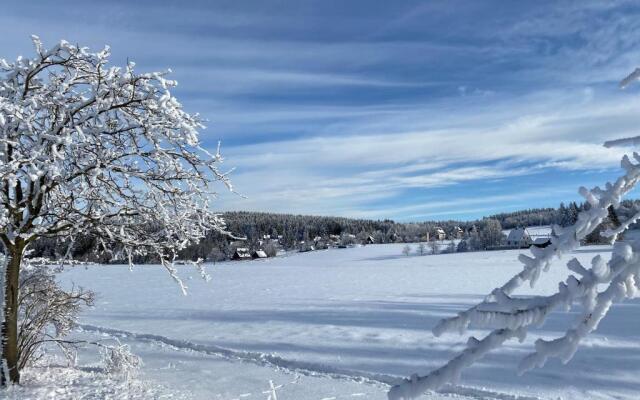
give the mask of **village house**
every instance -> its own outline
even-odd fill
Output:
[[[435,226],[433,239],[439,241],[445,240],[446,238],[446,232],[440,227],[436,227]]]
[[[299,252],[305,252],[314,251],[315,249],[315,248],[311,242],[300,241],[299,244]]]
[[[526,228],[515,228],[510,231],[506,241],[506,245],[510,247],[521,248],[527,248],[529,247],[534,243],[529,233]]]
[[[314,241],[313,247],[317,250],[321,250],[328,249],[329,245],[328,241],[324,238],[320,236],[315,236],[313,243]]]
[[[235,260],[251,260],[252,256],[248,248],[236,248],[235,252],[233,254],[232,259]]]

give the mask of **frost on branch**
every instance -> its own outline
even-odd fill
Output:
[[[411,399],[416,398],[428,390],[436,390],[446,384],[456,382],[460,377],[463,370],[506,341],[513,338],[524,339],[529,328],[541,325],[551,312],[558,309],[567,311],[577,304],[582,308],[572,327],[561,336],[551,340],[537,339],[533,351],[523,359],[518,367],[519,374],[543,366],[549,358],[558,358],[565,364],[573,357],[582,339],[597,328],[613,303],[636,297],[640,290],[640,239],[631,243],[615,242],[616,238],[640,218],[638,213],[615,229],[608,229],[602,233],[615,243],[611,257],[607,262],[599,255],[593,258],[590,266],[582,265],[575,257],[567,263],[568,275],[565,281],[559,283],[557,293],[547,296],[514,297],[516,290],[526,283],[533,287],[541,274],[549,269],[554,258],[560,258],[579,247],[580,241],[596,229],[607,215],[609,208],[618,209],[621,199],[640,181],[640,155],[633,152],[633,162],[626,154],[620,164],[624,172],[614,183],[607,183],[604,188],[596,187],[590,190],[583,187],[578,192],[589,202],[590,208],[580,213],[575,224],[565,228],[554,226],[550,245],[545,248],[530,247],[530,255],[520,254],[519,259],[523,266],[521,271],[500,287],[496,288],[480,303],[454,317],[442,320],[432,331],[437,337],[450,331],[464,334],[469,327],[488,328],[493,330],[482,339],[469,338],[465,350],[445,365],[425,376],[415,375],[390,389],[388,396],[390,400]],[[606,143],[607,147],[640,144],[640,136]],[[624,81],[629,81],[640,78],[639,69]]]

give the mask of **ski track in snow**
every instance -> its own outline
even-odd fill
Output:
[[[350,380],[357,382],[391,386],[398,384],[403,378],[385,374],[377,374],[338,368],[318,363],[284,359],[276,355],[257,352],[240,351],[212,345],[205,345],[177,339],[173,339],[160,335],[144,333],[139,333],[87,324],[79,324],[78,328],[80,331],[145,342],[174,349],[180,351],[192,351],[212,356],[221,357],[231,361],[241,361],[274,368],[280,371],[300,374],[308,376],[326,377],[334,379]],[[542,400],[542,397],[536,397],[490,391],[488,390],[456,385],[450,385],[438,391],[438,393],[471,398],[477,400]]]

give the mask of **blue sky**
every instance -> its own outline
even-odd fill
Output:
[[[640,5],[636,2],[390,1],[263,1],[110,1],[4,2],[0,14],[0,56],[6,58],[33,54],[29,36],[36,33],[50,46],[62,38],[98,49],[109,43],[113,52],[112,63],[122,64],[129,58],[137,63],[139,72],[171,68],[179,86],[173,91],[188,111],[201,113],[209,122],[202,134],[205,145],[213,147],[221,140],[226,169],[236,167],[232,177],[236,190],[248,198],[221,192],[216,207],[222,210],[236,209],[405,220],[464,219],[529,207],[555,206],[561,201],[579,200],[577,187],[599,185],[616,176],[621,151],[602,148],[602,141],[638,134],[640,123],[640,87],[621,91],[616,83],[640,64]]]

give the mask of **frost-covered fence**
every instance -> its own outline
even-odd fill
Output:
[[[611,239],[614,244],[612,255],[607,262],[600,255],[593,258],[590,266],[584,266],[575,258],[566,263],[569,274],[564,282],[560,282],[556,293],[546,296],[514,297],[516,290],[527,283],[533,288],[541,274],[549,269],[554,258],[560,258],[578,248],[581,240],[596,229],[607,216],[609,207],[618,208],[622,199],[640,180],[640,155],[634,152],[631,160],[626,154],[620,163],[624,173],[613,182],[607,183],[604,188],[596,187],[590,190],[580,187],[579,192],[591,207],[579,213],[577,221],[573,226],[562,228],[554,225],[550,246],[543,248],[531,247],[530,255],[522,254],[518,257],[524,268],[503,285],[493,290],[484,301],[453,317],[441,321],[433,330],[434,335],[439,336],[448,332],[465,333],[470,326],[493,329],[488,335],[480,339],[469,337],[465,350],[442,367],[424,376],[415,375],[390,389],[388,396],[390,400],[414,399],[428,390],[436,390],[446,384],[458,381],[464,368],[470,366],[489,352],[501,346],[505,341],[516,338],[523,342],[529,328],[541,325],[552,311],[559,309],[569,311],[577,302],[583,308],[574,325],[561,336],[551,340],[538,339],[532,352],[521,360],[517,370],[520,374],[537,367],[542,367],[549,358],[558,358],[565,364],[573,357],[582,339],[597,328],[613,303],[636,297],[640,289],[640,239],[630,243],[616,242],[617,236],[640,218],[640,212],[617,228],[606,230],[603,234]],[[640,145],[640,136],[605,143],[606,147]],[[634,80],[640,79],[640,68],[620,84],[624,87]]]

